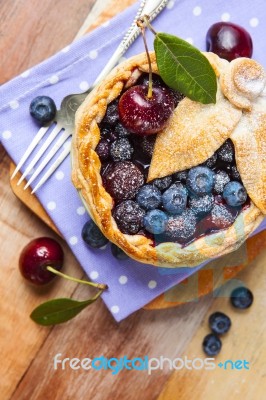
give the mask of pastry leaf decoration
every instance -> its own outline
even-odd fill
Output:
[[[156,33],[154,43],[154,47],[158,68],[160,75],[166,84],[173,89],[179,91],[192,100],[205,104],[216,103],[217,82],[215,73],[208,59],[196,48],[184,40],[172,35],[164,33]]]

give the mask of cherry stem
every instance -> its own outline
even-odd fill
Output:
[[[87,284],[87,285],[95,287],[102,290],[102,291],[108,289],[108,284],[96,283],[89,281],[81,280],[67,275],[57,270],[50,266],[47,266],[46,269],[54,274],[64,278],[78,283]]]
[[[150,18],[149,15],[144,15],[143,17],[143,21],[144,21],[146,25],[154,35],[157,35],[157,33],[155,29],[153,27],[150,22]]]
[[[152,80],[152,68],[150,56],[147,43],[145,32],[146,26],[147,26],[148,16],[144,16],[137,21],[137,25],[140,27],[145,49],[147,56],[149,68],[149,76],[148,91],[147,98],[150,99],[152,98],[152,85],[153,87]]]

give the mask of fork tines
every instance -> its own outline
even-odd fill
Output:
[[[65,130],[61,124],[57,123],[47,126],[41,127],[23,155],[11,177],[12,180],[21,168],[29,158],[32,153],[36,147],[40,142],[51,126],[53,128],[49,135],[36,154],[26,168],[24,172],[18,181],[16,185],[20,185],[23,180],[28,176],[39,161],[44,153],[52,143],[59,134],[60,134],[59,138],[51,148],[44,159],[40,163],[27,183],[24,187],[24,190],[33,183],[33,182],[45,168],[49,162],[63,145],[63,150],[57,158],[46,172],[45,174],[37,184],[32,192],[33,193],[49,178],[66,157],[69,153],[70,149],[70,142],[65,143],[67,139],[71,136],[71,132]]]

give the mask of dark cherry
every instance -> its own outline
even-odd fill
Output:
[[[207,51],[213,52],[222,58],[226,59],[230,61],[239,57],[246,57],[251,58],[253,50],[253,46],[251,37],[249,33],[242,27],[232,23],[228,22],[219,22],[212,25],[209,29],[206,36],[206,47]]]
[[[120,98],[118,108],[121,122],[130,132],[141,135],[148,135],[156,133],[163,129],[172,113],[175,107],[175,101],[171,92],[166,87],[153,87],[152,93],[152,97],[148,99],[147,95],[148,89],[146,85],[137,85],[128,89]]]
[[[152,77],[153,86],[160,87],[164,87],[168,89],[171,93],[173,96],[175,104],[175,106],[176,108],[179,103],[185,96],[179,92],[172,89],[173,88],[168,88],[160,76],[156,74],[153,74]],[[145,73],[141,75],[141,76],[137,82],[138,85],[146,85],[148,88],[149,80],[149,74]]]
[[[63,265],[64,257],[63,249],[59,243],[53,239],[48,237],[40,237],[30,242],[25,246],[20,255],[19,261],[19,265],[20,271],[23,277],[29,281],[37,285],[43,285],[49,283],[56,275],[46,269],[47,266],[50,266],[57,270],[61,270]]]
[[[159,75],[153,73],[152,76],[152,82],[154,87],[166,86],[162,79]],[[143,73],[140,77],[137,82],[137,85],[145,85],[147,88],[149,84],[149,74],[147,73]]]
[[[103,176],[103,184],[108,193],[113,197],[114,201],[120,201],[134,198],[139,189],[144,183],[144,176],[141,170],[133,163],[129,161],[121,161],[109,165],[105,172]]]

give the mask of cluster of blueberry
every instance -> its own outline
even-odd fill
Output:
[[[221,312],[216,312],[211,314],[208,321],[209,325],[212,332],[205,336],[202,344],[204,352],[209,356],[213,356],[217,355],[220,351],[222,347],[222,342],[219,336],[224,334],[228,332],[231,326],[231,321],[228,316]],[[253,294],[247,287],[241,286],[234,289],[231,294],[230,299],[231,305],[235,308],[242,310],[249,308],[253,302]]]
[[[227,228],[232,225],[241,210],[248,202],[248,197],[235,164],[234,147],[231,140],[227,140],[204,164],[153,181],[147,184],[146,180],[156,135],[143,136],[130,133],[121,123],[118,108],[118,100],[109,105],[105,116],[100,126],[101,138],[96,150],[102,163],[101,173],[104,187],[114,200],[113,216],[121,232],[129,234],[160,235],[155,239],[162,240],[175,241],[185,244],[198,237],[218,230]],[[176,103],[183,98],[176,95]]]

